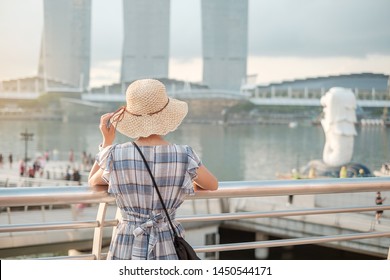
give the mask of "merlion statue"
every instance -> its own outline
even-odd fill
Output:
[[[354,138],[357,134],[355,127],[356,119],[356,99],[354,93],[349,89],[338,87],[332,87],[321,99],[321,104],[323,107],[323,118],[321,121],[325,136],[325,145],[323,151],[323,160],[311,160],[307,165],[300,169],[300,174],[307,175],[315,168],[317,176],[336,177],[349,177],[372,176],[370,170],[362,164],[358,163],[351,163],[354,147]]]
[[[336,87],[330,89],[321,99],[321,104],[323,107],[324,118],[320,121],[325,134],[325,144],[323,152],[323,160],[326,165],[334,167],[344,165],[351,161],[353,154],[353,150],[354,138],[357,134],[355,129],[356,117],[356,99],[354,93],[349,89]]]

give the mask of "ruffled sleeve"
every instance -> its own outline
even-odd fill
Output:
[[[103,180],[109,183],[112,170],[113,170],[113,151],[115,147],[116,146],[112,145],[106,147],[96,155],[96,159],[97,163],[103,171],[103,175],[102,176]]]
[[[199,157],[191,147],[187,146],[186,149],[188,158],[188,162],[187,171],[185,177],[185,182],[184,186],[185,186],[186,193],[191,195],[194,194],[193,183],[193,182],[197,177],[197,170],[202,164],[202,163]]]

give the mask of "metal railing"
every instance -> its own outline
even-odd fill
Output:
[[[99,203],[96,221],[82,221],[39,224],[0,225],[0,233],[21,232],[27,231],[90,228],[95,228],[94,232],[92,253],[72,257],[66,256],[58,258],[71,259],[102,259],[106,256],[101,252],[103,233],[103,228],[115,226],[118,222],[117,218],[109,221],[105,217],[108,204],[114,203],[114,198],[110,196],[103,190],[86,187],[71,187],[11,188],[0,188],[0,207],[35,205],[45,205],[83,203]],[[249,182],[221,182],[218,191],[206,191],[198,192],[193,196],[188,197],[188,199],[220,199],[250,197],[326,194],[367,192],[386,191],[390,190],[390,179],[385,177],[372,177],[368,178],[296,180],[257,181]],[[223,209],[224,213],[203,215],[185,216],[176,218],[182,223],[198,221],[202,222],[236,220],[270,217],[303,216],[336,213],[344,213],[386,210],[390,210],[390,204],[380,206],[367,206],[332,208],[295,209],[290,210],[258,212],[228,213],[229,209]],[[262,248],[308,244],[315,244],[338,241],[390,237],[390,230],[381,232],[359,232],[351,234],[346,234],[264,241],[228,244],[221,244],[195,247],[195,251],[200,253]],[[390,251],[388,257],[390,260]]]

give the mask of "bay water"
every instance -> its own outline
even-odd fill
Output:
[[[291,169],[303,166],[310,160],[321,159],[325,140],[322,127],[308,124],[300,124],[292,129],[287,125],[232,125],[228,126],[212,124],[196,124],[184,123],[175,131],[167,135],[167,140],[179,144],[187,144],[193,147],[207,167],[217,176],[220,181],[233,181],[272,180],[277,179],[277,174],[290,173]],[[42,121],[22,120],[4,121],[0,120],[0,151],[6,164],[9,153],[12,153],[15,162],[25,157],[26,143],[20,135],[26,131],[33,134],[32,139],[27,142],[28,157],[32,159],[47,152],[52,156],[55,150],[55,157],[59,160],[67,160],[69,152],[73,151],[76,160],[80,161],[83,152],[94,156],[97,152],[102,139],[97,123],[81,121],[65,123],[58,121]],[[354,147],[354,153],[352,161],[366,165],[371,171],[378,170],[384,162],[390,161],[390,129],[379,126],[357,127],[358,134],[355,138]],[[117,132],[116,143],[131,140]]]

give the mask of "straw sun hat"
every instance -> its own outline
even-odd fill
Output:
[[[164,84],[157,80],[151,79],[143,79],[136,81],[129,85],[126,92],[126,99],[127,105],[118,109],[111,118],[110,121],[116,128],[121,133],[131,138],[146,137],[153,134],[160,135],[165,135],[170,132],[175,130],[180,124],[186,115],[188,111],[187,103],[179,100],[168,97],[166,91]]]

